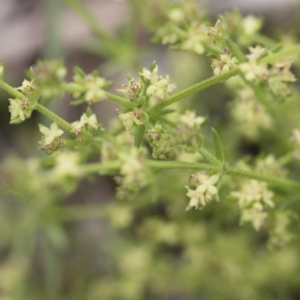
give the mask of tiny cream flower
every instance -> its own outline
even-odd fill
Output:
[[[107,98],[106,95],[106,94],[103,88],[104,88],[106,84],[106,80],[105,79],[101,77],[97,77],[87,76],[87,81],[86,85],[87,91],[85,95],[85,99],[89,104],[93,103],[98,102]]]
[[[256,33],[260,30],[262,24],[262,20],[252,15],[248,15],[250,16],[246,16],[242,21],[242,25],[241,23],[242,29],[244,34],[248,36],[251,36]]]
[[[231,193],[232,196],[238,199],[239,206],[241,211],[241,223],[247,222],[251,222],[256,231],[261,228],[267,217],[267,213],[265,212],[265,208],[273,208],[274,204],[272,200],[273,196],[273,192],[269,191],[265,182],[261,182],[256,180],[251,180],[244,184],[243,184],[240,191],[235,191]]]
[[[190,201],[188,205],[187,210],[191,209],[192,208],[198,209],[199,207],[204,206],[208,203],[212,201],[213,196],[217,195],[218,191],[216,186],[215,185],[218,181],[220,177],[220,176],[216,174],[211,176],[208,175],[200,172],[196,174],[195,179],[197,183],[196,189],[195,190],[191,189],[187,186],[186,187],[188,191],[186,195],[190,198]]]
[[[163,99],[167,97],[169,92],[171,92],[176,86],[173,84],[169,84],[169,76],[163,76],[165,77],[160,77],[158,81],[154,82],[153,84],[148,87],[146,93],[150,96],[154,95],[161,99]]]
[[[205,118],[200,116],[196,117],[195,111],[193,111],[187,110],[184,114],[180,116],[179,121],[185,125],[190,128],[200,128],[200,124],[201,125],[205,122]]]
[[[200,55],[204,53],[205,49],[203,45],[203,40],[204,42],[207,38],[206,33],[206,28],[199,26],[191,26],[187,33],[188,35],[186,40],[182,43],[181,48],[181,49],[194,52]]]
[[[22,101],[18,99],[9,99],[10,104],[9,109],[10,114],[11,112],[11,118],[9,119],[13,120],[18,118],[22,121],[24,121],[26,117],[25,118],[25,113],[23,108],[22,105]]]
[[[39,123],[39,128],[40,132],[44,135],[44,139],[43,140],[45,144],[46,145],[50,145],[55,139],[59,137],[63,134],[63,130],[59,129],[58,125],[56,123],[52,123],[50,127],[51,128],[48,128],[40,124]]]
[[[152,83],[154,83],[158,81],[158,66],[156,65],[154,69],[152,70],[154,71],[151,71],[145,68],[142,69],[142,72],[139,72],[139,75],[150,81]]]
[[[95,113],[88,117],[85,112],[81,117],[79,121],[76,121],[72,123],[72,127],[73,127],[72,131],[76,134],[80,134],[85,125],[89,125],[87,126],[95,129],[99,126],[98,125]]]
[[[119,114],[119,118],[122,120],[124,127],[125,125],[126,130],[130,130],[134,125],[141,125],[143,124],[136,116],[134,112],[129,112],[127,113],[123,113]]]
[[[23,79],[22,86],[17,88],[16,89],[21,91],[22,93],[27,95],[32,93],[31,92],[34,90],[33,80],[31,81],[29,81],[25,79],[24,81]]]
[[[60,181],[62,177],[63,178],[68,177],[75,178],[79,178],[83,173],[79,163],[80,158],[78,153],[69,151],[59,151],[55,157],[55,166],[52,171],[51,173],[53,180],[58,181]]]

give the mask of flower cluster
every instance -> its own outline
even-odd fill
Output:
[[[147,177],[145,171],[145,167],[143,161],[145,156],[147,152],[145,148],[140,147],[139,149],[132,148],[129,153],[122,152],[118,153],[118,157],[122,164],[120,171],[120,175],[115,178],[118,185],[117,193],[117,197],[121,199],[127,198],[136,194],[141,187],[145,185],[147,181]]]
[[[29,75],[34,81],[39,90],[39,92],[44,98],[48,99],[59,95],[63,92],[62,88],[63,80],[67,73],[67,71],[63,64],[62,60],[51,60],[47,61],[40,61],[34,66],[30,70]]]
[[[229,53],[227,55],[226,53],[218,56],[217,58],[213,59],[212,60],[211,64],[213,71],[214,75],[217,75],[223,72],[225,72],[231,70],[238,65],[238,60]]]
[[[169,93],[173,91],[176,87],[176,85],[174,84],[169,83],[170,79],[168,75],[164,76],[159,76],[158,73],[158,66],[155,64],[152,70],[147,70],[149,69],[143,68],[142,70],[139,74],[141,78],[147,85],[146,94],[155,100],[162,100],[168,97]]]
[[[51,128],[48,128],[40,124],[39,125],[39,129],[40,131],[44,136],[40,142],[39,142],[41,149],[47,151],[48,155],[54,152],[59,149],[62,145],[62,141],[61,137],[63,133],[63,130],[59,129],[58,125],[56,123],[52,123],[50,127]]]
[[[101,101],[102,100],[107,99],[105,89],[111,84],[103,78],[99,76],[97,70],[90,74],[86,74],[81,70],[79,68],[75,68],[74,73],[75,73],[73,86],[75,90],[73,93],[73,97],[78,100],[74,100],[74,104],[78,104],[86,101],[90,105]]]
[[[242,133],[245,137],[252,139],[256,139],[259,135],[261,129],[270,129],[272,125],[272,119],[270,115],[266,110],[264,106],[257,101],[251,89],[244,87],[237,92],[237,97],[231,104],[231,110],[232,116],[236,124],[236,129]]]
[[[239,207],[241,211],[241,223],[251,222],[255,230],[259,230],[266,220],[268,215],[265,209],[268,208],[273,208],[274,204],[272,200],[273,196],[273,192],[269,191],[266,183],[254,180],[250,180],[242,185],[240,191],[235,191],[230,194],[238,200]]]
[[[22,84],[23,85],[15,89],[19,90],[22,94],[23,94],[29,98],[32,94],[35,89],[35,87],[33,83],[33,81],[23,80]]]
[[[155,34],[154,39],[160,41],[164,44],[171,44],[177,49],[189,51],[202,55],[205,50],[204,45],[207,40],[206,29],[207,28],[205,24],[206,18],[204,13],[192,3],[188,1],[168,7],[167,12],[160,20],[153,21]]]
[[[89,117],[85,112],[81,117],[79,121],[76,121],[72,123],[72,132],[74,132],[77,136],[81,135],[81,134],[84,129],[84,128],[91,129],[97,129],[99,126],[97,119],[95,114],[91,114]]]
[[[266,52],[266,48],[265,48],[261,46],[258,46],[254,47],[249,47],[250,54],[246,55],[247,61],[248,62],[241,63],[239,66],[240,70],[244,73],[245,79],[249,81],[256,82],[267,80],[269,76],[269,72],[268,67],[266,63],[259,62],[259,58]]]
[[[24,80],[22,84],[22,86],[17,88],[24,96],[22,100],[17,98],[13,99],[9,99],[10,104],[9,108],[9,112],[11,113],[10,123],[13,124],[17,124],[21,122],[30,117],[33,110],[32,105],[32,101],[31,97],[34,91],[35,87],[32,81]]]
[[[195,151],[199,145],[198,144],[199,133],[202,125],[205,121],[205,118],[200,116],[196,116],[196,115],[195,111],[187,110],[186,112],[179,117],[177,128],[178,136],[178,145],[184,148],[183,150],[190,152],[195,152]]]
[[[273,155],[270,154],[263,158],[260,158],[256,161],[255,166],[255,171],[259,172],[258,173],[271,175],[282,176],[286,173],[282,166],[279,163],[278,159]]]
[[[149,143],[153,151],[151,156],[155,159],[161,160],[165,160],[173,158],[175,153],[176,146],[176,142],[174,137],[163,129],[162,125],[158,123],[156,123],[153,128],[149,129],[146,134],[148,138]]]
[[[275,63],[274,65],[270,71],[270,75],[268,81],[269,86],[272,92],[276,98],[280,100],[284,99],[291,94],[291,92],[288,86],[288,83],[291,83],[296,81],[295,75],[290,71],[291,65],[291,60],[286,60]]]
[[[256,41],[255,39],[261,28],[263,24],[263,20],[262,19],[252,15],[244,16],[236,9],[232,10],[234,11],[224,13],[223,18],[226,21],[228,33],[234,40],[236,40],[239,45],[246,46]]]
[[[292,135],[291,140],[294,145],[294,151],[293,153],[295,158],[299,160],[300,160],[300,130],[296,129],[294,129],[292,133]]]
[[[205,52],[204,44],[203,43],[207,40],[206,31],[206,26],[197,24],[191,24],[190,28],[188,29],[186,38],[185,39],[182,43],[180,47],[183,50],[190,51],[195,53],[201,55]]]
[[[139,119],[142,117],[142,113],[141,110],[137,109],[134,109],[136,110],[129,112],[125,113],[121,113],[120,112],[119,117],[123,123],[123,124],[126,129],[126,130],[130,130],[136,125],[138,126],[143,124],[143,122]]]
[[[199,172],[190,176],[190,184],[196,188],[194,190],[187,186],[186,187],[188,191],[187,196],[191,199],[186,209],[188,210],[192,208],[198,209],[203,207],[208,203],[212,201],[213,197],[216,197],[218,192],[216,185],[220,177],[217,173],[211,176],[203,172]]]
[[[207,36],[213,41],[214,45],[223,46],[224,40],[227,36],[228,35],[227,30],[227,25],[225,22],[218,19],[214,26],[215,27],[208,27],[206,31]]]
[[[288,230],[289,225],[290,225],[293,214],[289,211],[277,211],[272,221],[270,233],[269,246],[272,248],[279,248],[284,246],[290,242],[293,238],[293,237],[292,233]]]
[[[130,100],[136,100],[138,97],[141,91],[141,83],[137,83],[133,78],[130,78],[128,84],[123,84],[121,89],[118,89],[116,90],[122,92],[126,94]]]

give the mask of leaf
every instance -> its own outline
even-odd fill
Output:
[[[224,163],[225,158],[224,154],[223,147],[221,140],[218,133],[217,132],[214,128],[211,128],[214,142],[215,154],[216,158],[223,163]]]
[[[84,98],[80,98],[75,100],[70,101],[70,105],[74,105],[73,106],[81,104],[85,102]]]
[[[84,78],[85,77],[85,73],[84,72],[81,68],[77,67],[74,67],[73,72],[74,74],[80,76],[78,77]]]
[[[145,131],[145,129],[146,129],[144,125],[138,125],[137,127],[136,125],[134,140],[135,138],[134,143],[135,147],[139,148],[143,140],[144,135]]]

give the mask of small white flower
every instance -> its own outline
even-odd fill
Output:
[[[119,118],[122,120],[124,127],[125,125],[126,130],[130,130],[134,125],[134,124],[138,125],[142,125],[143,124],[142,121],[139,120],[134,113],[135,112],[129,112],[127,113],[123,113],[119,114]]]
[[[218,181],[220,176],[216,174],[211,176],[207,176],[209,175],[200,172],[196,174],[196,178],[198,183],[196,188],[195,190],[191,189],[187,186],[186,187],[188,191],[186,195],[190,198],[190,201],[188,205],[187,210],[194,207],[196,209],[197,209],[202,206],[204,206],[208,203],[212,201],[213,196],[217,195],[218,191],[216,186],[215,185]]]
[[[205,118],[200,116],[196,117],[195,111],[192,111],[188,110],[182,115],[181,115],[179,119],[181,123],[185,124],[186,125],[190,128],[200,128],[200,125],[204,123],[205,122]]]
[[[31,94],[34,89],[33,81],[23,80],[22,85],[21,87],[16,88],[16,89],[21,91],[22,93],[27,95]]]
[[[77,134],[81,132],[85,125],[87,125],[92,128],[96,129],[98,126],[97,119],[95,114],[93,114],[90,116],[88,117],[85,112],[81,117],[79,121],[76,121],[72,123],[72,124],[73,129],[71,130]]]
[[[44,135],[44,139],[43,140],[46,146],[52,143],[55,139],[63,134],[63,130],[59,129],[58,125],[56,123],[52,123],[50,127],[51,128],[48,128],[40,124],[39,123],[39,128],[40,132]]]
[[[142,72],[139,73],[140,75],[141,76],[148,80],[152,83],[154,83],[158,81],[158,66],[156,65],[154,69],[152,70],[154,71],[151,71],[145,68],[142,69]]]

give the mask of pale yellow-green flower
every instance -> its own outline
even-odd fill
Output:
[[[134,125],[141,125],[143,124],[136,116],[134,112],[130,112],[126,113],[123,113],[119,114],[119,117],[123,123],[123,124],[126,129],[126,130],[130,130]]]
[[[76,134],[80,134],[82,131],[85,125],[88,125],[88,127],[96,129],[97,128],[99,124],[98,125],[97,119],[95,114],[93,114],[90,116],[88,117],[85,112],[81,117],[79,121],[76,121],[72,123],[72,131]]]
[[[210,176],[204,173],[198,172],[200,173],[197,173],[195,178],[198,184],[197,185],[195,189],[196,190],[191,189],[187,186],[186,185],[187,191],[188,189],[187,195],[190,199],[190,201],[188,205],[187,210],[193,208],[197,209],[204,206],[208,203],[212,201],[213,196],[216,196],[218,192],[217,188],[215,185],[218,181],[220,176],[217,174]]]
[[[273,208],[274,204],[272,200],[273,196],[273,192],[269,191],[265,182],[261,182],[256,180],[250,180],[242,185],[240,191],[235,191],[230,194],[234,197],[238,199],[238,203],[241,211],[241,223],[247,222],[251,222],[256,231],[264,224],[264,223],[268,215],[265,209],[268,208]]]
[[[50,145],[55,139],[59,137],[63,134],[63,130],[62,130],[58,127],[57,123],[52,123],[50,127],[51,128],[48,128],[40,124],[39,123],[39,128],[40,132],[44,135],[43,141],[45,145]]]
[[[9,99],[10,104],[9,109],[10,114],[11,112],[11,118],[9,119],[13,120],[17,118],[18,118],[22,121],[24,121],[26,117],[25,118],[25,113],[23,108],[22,105],[22,100],[16,99]]]
[[[192,128],[199,129],[201,125],[205,122],[205,118],[200,116],[197,117],[195,111],[193,111],[187,110],[184,114],[179,117],[179,121],[185,125],[187,125],[187,127]]]

